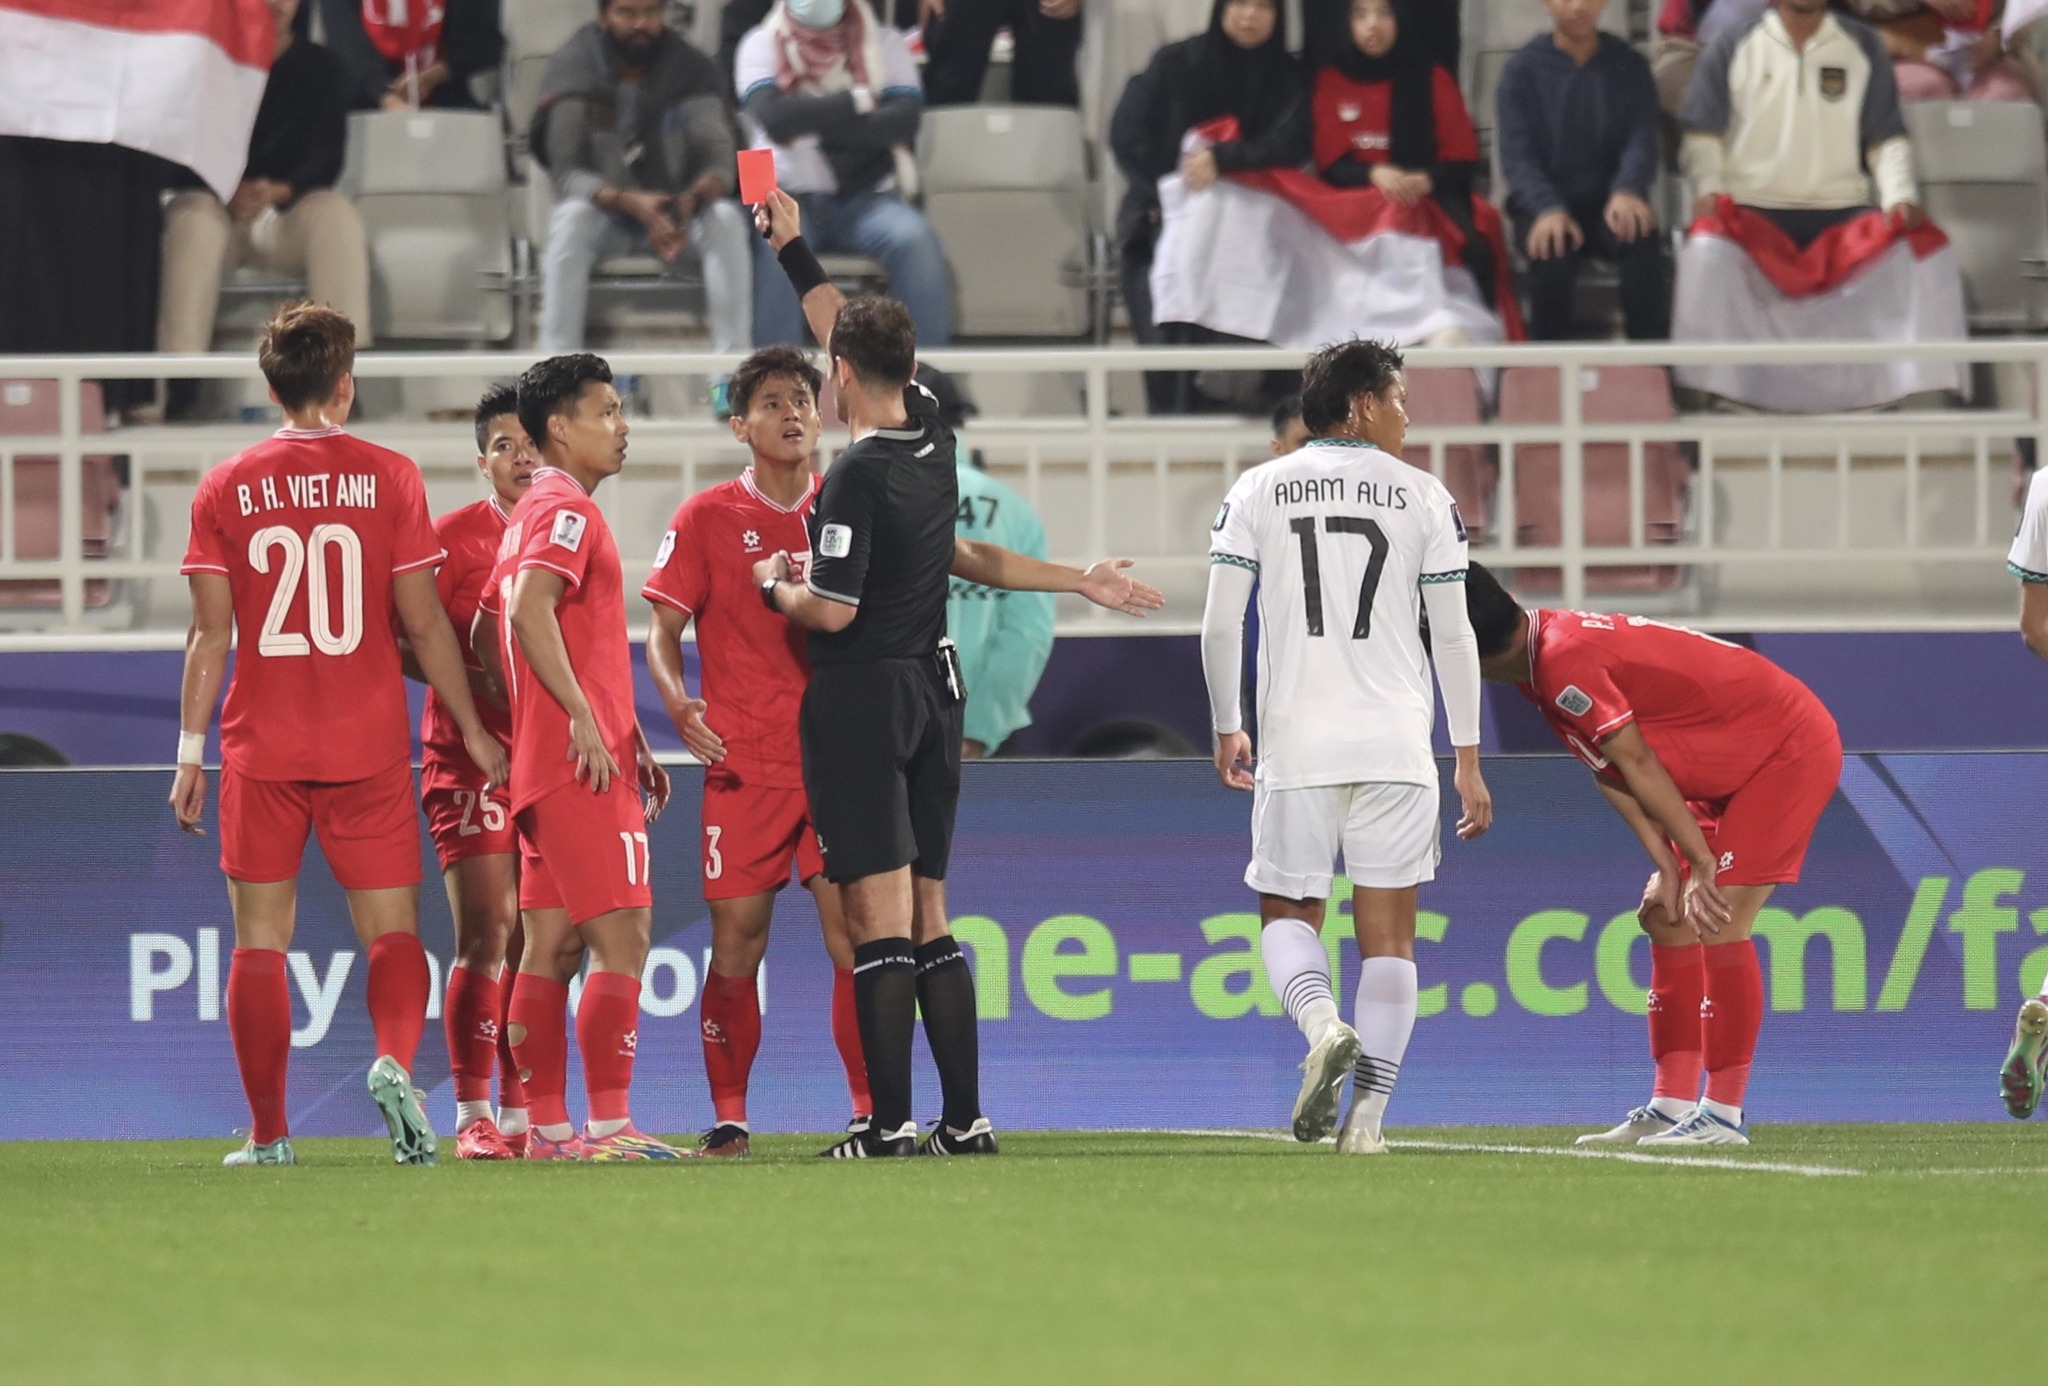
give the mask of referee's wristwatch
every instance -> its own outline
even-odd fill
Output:
[[[781,614],[776,598],[776,591],[781,579],[768,579],[761,583],[759,589],[763,603],[772,613]]]

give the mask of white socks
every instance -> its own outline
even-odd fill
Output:
[[[498,1112],[497,1121],[501,1133],[509,1137],[525,1134],[529,1129],[529,1116],[526,1108],[503,1108]]]
[[[1364,958],[1356,995],[1355,1024],[1363,1047],[1355,1068],[1352,1102],[1346,1125],[1364,1122],[1377,1135],[1414,1027],[1417,1010],[1417,971],[1413,960],[1391,957]]]
[[[592,1139],[602,1139],[626,1128],[630,1123],[628,1119],[610,1119],[605,1121],[587,1120],[585,1126],[585,1135]]]
[[[1652,1098],[1647,1105],[1653,1111],[1675,1122],[1681,1120],[1693,1110],[1693,1104],[1675,1096],[1661,1096]]]
[[[1261,936],[1261,953],[1271,988],[1313,1048],[1341,1018],[1332,993],[1328,956],[1321,938],[1309,924],[1299,919],[1283,918],[1264,925]],[[1411,1020],[1413,990],[1411,965]]]
[[[478,1120],[493,1120],[493,1109],[491,1103],[487,1101],[458,1101],[455,1125],[458,1132]]]

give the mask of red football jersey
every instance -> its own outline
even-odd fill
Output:
[[[1601,739],[1634,722],[1695,812],[1718,804],[1738,790],[1789,737],[1814,727],[1834,727],[1826,708],[1804,684],[1753,650],[1643,617],[1540,610],[1529,613],[1533,680],[1519,686],[1579,758],[1599,773],[1610,769],[1598,748]]]
[[[1316,169],[1325,171],[1346,155],[1370,165],[1390,160],[1392,147],[1393,81],[1358,83],[1336,68],[1326,68],[1316,75],[1312,97],[1313,157]],[[1456,79],[1448,70],[1440,66],[1433,69],[1432,90],[1437,157],[1440,162],[1477,162],[1480,153],[1475,128]]]
[[[431,524],[420,474],[411,459],[333,429],[315,431],[285,429],[206,473],[193,502],[190,543],[181,571],[221,573],[230,580],[238,635],[236,664],[221,717],[223,759],[248,779],[347,783],[368,778],[410,758],[410,734],[392,593],[394,575],[433,565],[444,556]]]
[[[493,571],[509,519],[497,497],[491,496],[442,516],[433,525],[446,556],[436,573],[437,587],[452,623],[467,666],[481,668],[472,648],[471,633],[481,594]],[[428,688],[420,735],[427,758],[475,771],[457,724],[437,694]],[[511,744],[510,712],[478,698],[476,708],[486,727],[505,745]]]
[[[541,567],[562,575],[567,588],[555,611],[572,671],[590,704],[605,744],[627,778],[634,776],[636,719],[631,655],[625,616],[621,562],[612,533],[593,499],[564,470],[543,466],[513,512],[482,605],[502,613],[501,594],[520,571]],[[569,719],[565,710],[535,677],[502,614],[500,628],[512,713],[510,800],[515,814],[554,791],[576,782],[576,763],[569,756]]]
[[[799,582],[809,563],[808,519],[823,480],[815,475],[795,508],[783,509],[757,489],[751,469],[739,478],[700,492],[683,501],[662,541],[643,595],[694,617],[701,664],[702,695],[709,705],[707,719],[727,745],[726,767],[746,783],[798,790],[804,786],[798,733],[799,709],[809,674],[803,630],[764,606],[752,574],[755,562],[784,549],[797,561]]]

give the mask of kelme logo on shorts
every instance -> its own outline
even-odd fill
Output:
[[[1593,700],[1575,685],[1569,685],[1556,696],[1555,704],[1570,716],[1583,716],[1593,708]]]
[[[550,543],[573,552],[578,551],[586,528],[585,516],[570,510],[564,510],[557,513],[550,534]]]
[[[823,557],[835,559],[846,558],[850,553],[852,533],[850,527],[842,524],[828,523],[822,527],[819,537],[818,551]]]

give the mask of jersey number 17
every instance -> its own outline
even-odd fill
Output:
[[[1361,535],[1370,547],[1370,555],[1360,584],[1358,607],[1351,638],[1361,640],[1370,637],[1373,605],[1389,551],[1389,540],[1380,525],[1370,517],[1324,516],[1323,529],[1331,535]],[[1290,530],[1299,538],[1301,552],[1307,627],[1309,636],[1320,637],[1325,634],[1320,559],[1315,517],[1301,517],[1290,521]]]

